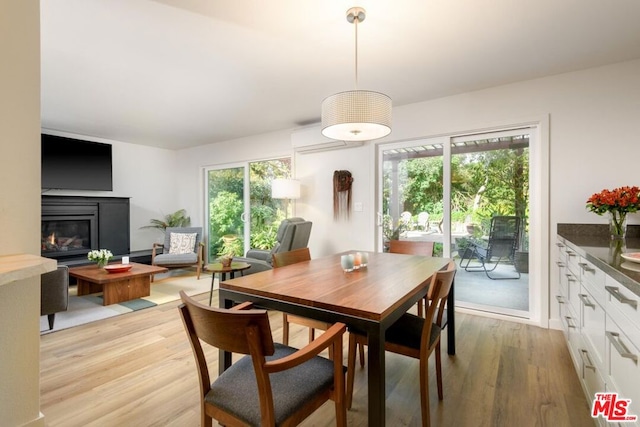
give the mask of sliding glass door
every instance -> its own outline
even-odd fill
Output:
[[[526,128],[485,134],[441,137],[379,146],[380,196],[379,240],[381,249],[385,250],[390,239],[434,241],[434,256],[453,257],[459,265],[456,280],[456,302],[459,306],[528,318],[530,309],[528,272],[529,216],[529,150],[530,130]],[[521,225],[513,251],[499,262],[494,273],[486,274],[479,253],[472,252],[473,244],[485,249],[489,241],[491,219],[496,216],[516,216]],[[462,267],[459,260],[466,255],[473,255],[470,269]],[[489,270],[496,264],[494,259],[485,265]]]
[[[275,244],[277,228],[282,220],[291,214],[291,206],[288,201],[271,199],[271,184],[274,179],[289,177],[291,172],[291,158],[281,158],[208,168],[205,174],[205,200],[209,248],[208,253],[209,262],[215,260],[222,251],[223,241],[232,242],[235,256],[242,256],[249,248],[270,249]]]

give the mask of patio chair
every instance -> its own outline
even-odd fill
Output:
[[[423,211],[418,214],[417,220],[417,224],[420,230],[425,231],[429,231],[429,213]]]
[[[512,279],[519,279],[521,276],[517,270],[516,275],[503,277],[488,274],[495,271],[498,265],[502,262],[513,262],[514,256],[518,243],[521,220],[518,216],[496,216],[492,218],[489,235],[486,243],[471,241],[468,248],[462,253],[459,266],[469,272],[484,272],[488,278],[493,280]],[[477,259],[481,265],[470,265],[471,259]],[[486,266],[494,261],[495,263],[491,269]],[[466,265],[463,264],[466,258]]]

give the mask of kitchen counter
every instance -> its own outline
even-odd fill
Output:
[[[585,224],[558,224],[557,233],[561,241],[569,246],[579,255],[591,262],[605,273],[635,294],[640,296],[640,264],[625,260],[620,255],[621,253],[640,252],[640,226],[632,225],[628,226],[627,237],[624,242],[624,246],[616,246],[609,237],[607,225]]]

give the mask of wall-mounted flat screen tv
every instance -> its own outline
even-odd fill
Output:
[[[108,144],[93,142],[51,135],[42,134],[41,143],[41,181],[43,189],[99,190],[106,191],[112,191],[112,146]]]

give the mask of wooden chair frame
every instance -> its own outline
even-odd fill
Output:
[[[433,275],[427,297],[429,302],[424,320],[419,349],[400,345],[389,341],[385,342],[385,350],[418,359],[420,360],[420,396],[422,420],[422,426],[430,426],[428,363],[429,357],[435,350],[436,356],[436,374],[438,395],[439,399],[443,399],[440,334],[432,339],[432,323],[441,328],[443,324],[445,307],[448,295],[451,288],[456,271],[456,264],[452,260],[446,270],[442,270]],[[363,346],[367,344],[366,336],[351,331],[349,335],[348,354],[347,385],[347,408],[351,409],[352,403],[356,349],[356,345]]]
[[[180,295],[183,302],[179,309],[194,355],[199,376],[200,391],[201,423],[202,427],[211,427],[213,418],[225,426],[246,426],[244,421],[216,406],[205,401],[205,397],[211,390],[211,378],[201,341],[223,350],[235,353],[250,355],[256,376],[261,414],[261,425],[266,426],[275,426],[275,413],[273,397],[269,374],[285,371],[312,359],[327,348],[332,348],[335,355],[342,355],[342,341],[346,326],[341,323],[336,323],[321,336],[310,344],[290,355],[276,360],[266,361],[265,356],[273,355],[275,351],[267,311],[251,309],[252,303],[243,303],[229,310],[214,308],[195,302],[181,290]],[[334,370],[334,380],[333,387],[313,396],[281,425],[292,426],[299,423],[330,399],[335,402],[336,424],[341,427],[346,425],[344,369],[342,365],[342,357],[336,357],[333,362]]]

